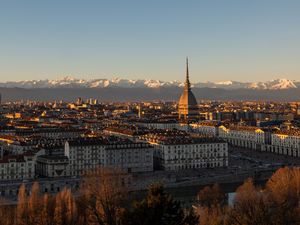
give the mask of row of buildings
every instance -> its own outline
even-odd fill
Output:
[[[154,164],[159,168],[165,170],[171,170],[194,169],[204,168],[227,167],[228,165],[228,144],[224,141],[213,138],[194,138],[187,136],[185,132],[175,131],[160,131],[156,132],[152,132],[142,136],[141,139],[146,141],[150,143],[154,146]]]
[[[95,169],[99,167],[118,168],[129,173],[150,172],[154,170],[175,170],[204,168],[225,167],[228,165],[228,150],[227,143],[213,138],[194,138],[184,131],[172,130],[153,130],[150,132],[142,132],[133,138],[134,132],[131,139],[128,130],[120,129],[119,133],[116,128],[113,134],[108,135],[104,133],[103,135],[95,137],[84,137],[58,140],[53,138],[52,142],[44,143],[40,137],[39,142],[35,142],[33,138],[26,138],[18,141],[8,137],[1,139],[1,152],[8,151],[15,153],[3,156],[0,162],[0,176],[1,180],[20,180],[38,178],[77,177],[84,175],[87,171]],[[125,138],[124,133],[128,133]],[[36,143],[43,143],[39,145]]]
[[[297,157],[300,157],[300,131],[297,129],[290,129],[268,128],[263,128],[251,126],[227,126],[221,125],[219,126],[215,123],[203,122],[205,123],[192,124],[191,126],[194,132],[204,135],[219,138],[225,141],[234,146],[261,151],[265,151],[269,152]]]

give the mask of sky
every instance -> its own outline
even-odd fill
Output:
[[[300,81],[300,0],[294,0],[176,0],[109,0],[84,0],[53,0],[49,1],[33,0],[2,0],[0,4],[0,82],[8,81],[40,79],[55,79],[67,76],[86,79],[101,78],[147,79],[172,80],[184,80],[185,72],[185,58],[189,56],[190,66],[190,78],[192,82],[219,81],[229,80],[242,81],[264,81],[279,78],[285,78]]]

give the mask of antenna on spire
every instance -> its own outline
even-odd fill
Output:
[[[190,80],[189,79],[189,75],[188,62],[188,57],[186,57],[186,81]]]
[[[185,85],[186,89],[190,89],[189,73],[188,62],[188,57],[186,57],[186,80]]]

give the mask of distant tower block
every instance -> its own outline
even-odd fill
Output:
[[[179,105],[178,109],[179,119],[184,119],[186,120],[192,117],[195,117],[199,115],[198,106],[196,99],[192,91],[191,92],[191,87],[189,79],[189,74],[188,61],[188,57],[186,60],[186,79],[185,84],[184,91],[181,96],[179,101]]]
[[[138,117],[141,118],[142,116],[142,108],[140,102],[138,105]]]

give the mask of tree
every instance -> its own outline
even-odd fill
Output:
[[[54,223],[54,219],[55,203],[55,197],[53,197],[48,194],[44,194],[43,197],[42,201],[41,216],[41,223],[39,224],[48,225],[53,225]]]
[[[300,168],[290,168],[286,167],[278,170],[276,172],[269,180],[267,183],[266,188],[267,193],[269,194],[268,199],[270,205],[270,209],[272,209],[273,213],[273,223],[277,225],[282,224],[288,225],[291,224],[300,224],[300,216],[299,212],[300,206],[299,207],[300,197]]]
[[[184,213],[185,215],[183,220],[182,225],[195,225],[199,223],[199,217],[195,212],[193,208],[191,208],[187,210],[186,209]]]
[[[30,225],[39,225],[41,220],[41,213],[42,205],[40,193],[39,185],[36,181],[32,186],[30,195],[27,200],[28,221],[27,224]]]
[[[57,225],[70,225],[74,224],[77,219],[77,211],[74,198],[70,190],[71,189],[64,188],[62,191],[57,194],[55,200],[54,219],[54,224]]]
[[[19,189],[18,198],[18,203],[16,213],[18,214],[16,215],[17,223],[19,225],[27,225],[29,221],[28,214],[27,201],[27,197],[26,188],[24,184],[22,184]]]
[[[15,206],[8,205],[8,202],[4,199],[0,199],[0,224],[3,225],[11,225],[16,224],[15,216],[16,212],[16,210]]]
[[[173,199],[169,194],[165,193],[164,189],[162,185],[157,184],[155,185],[151,185],[148,191],[148,194],[146,198],[139,202],[135,202],[131,211],[127,210],[123,216],[123,225],[133,225],[137,224],[142,225],[191,225],[198,224],[198,217],[192,212],[188,212],[186,215],[181,207],[179,202],[173,200]]]
[[[244,184],[237,189],[236,194],[235,201],[232,209],[229,211],[228,216],[227,224],[234,225],[268,225],[272,224],[272,219],[271,221],[272,216],[270,212],[269,207],[266,200],[266,193],[261,189],[255,187],[253,183],[252,179],[248,179]]]
[[[211,208],[207,208],[209,207],[199,205],[196,209],[196,212],[200,219],[200,225],[221,225],[225,224],[227,211],[227,207],[217,206],[212,206]]]
[[[224,224],[225,216],[225,209],[227,209],[222,206],[225,204],[225,195],[221,190],[218,184],[214,184],[213,186],[207,186],[205,187],[201,190],[200,191],[197,196],[199,205],[198,204],[197,210],[196,210],[200,218],[200,224],[203,225],[215,225]]]
[[[117,225],[119,222],[120,216],[122,209],[121,205],[127,193],[127,189],[124,185],[126,179],[129,176],[120,170],[116,169],[99,168],[94,171],[88,172],[84,178],[83,184],[81,188],[81,197],[80,201],[86,209],[86,214],[88,217],[88,221],[93,224],[106,225]]]
[[[199,192],[197,197],[200,205],[203,206],[210,208],[211,208],[214,206],[221,205],[225,204],[225,195],[221,190],[218,184],[214,184],[213,186],[207,186],[204,188]]]

